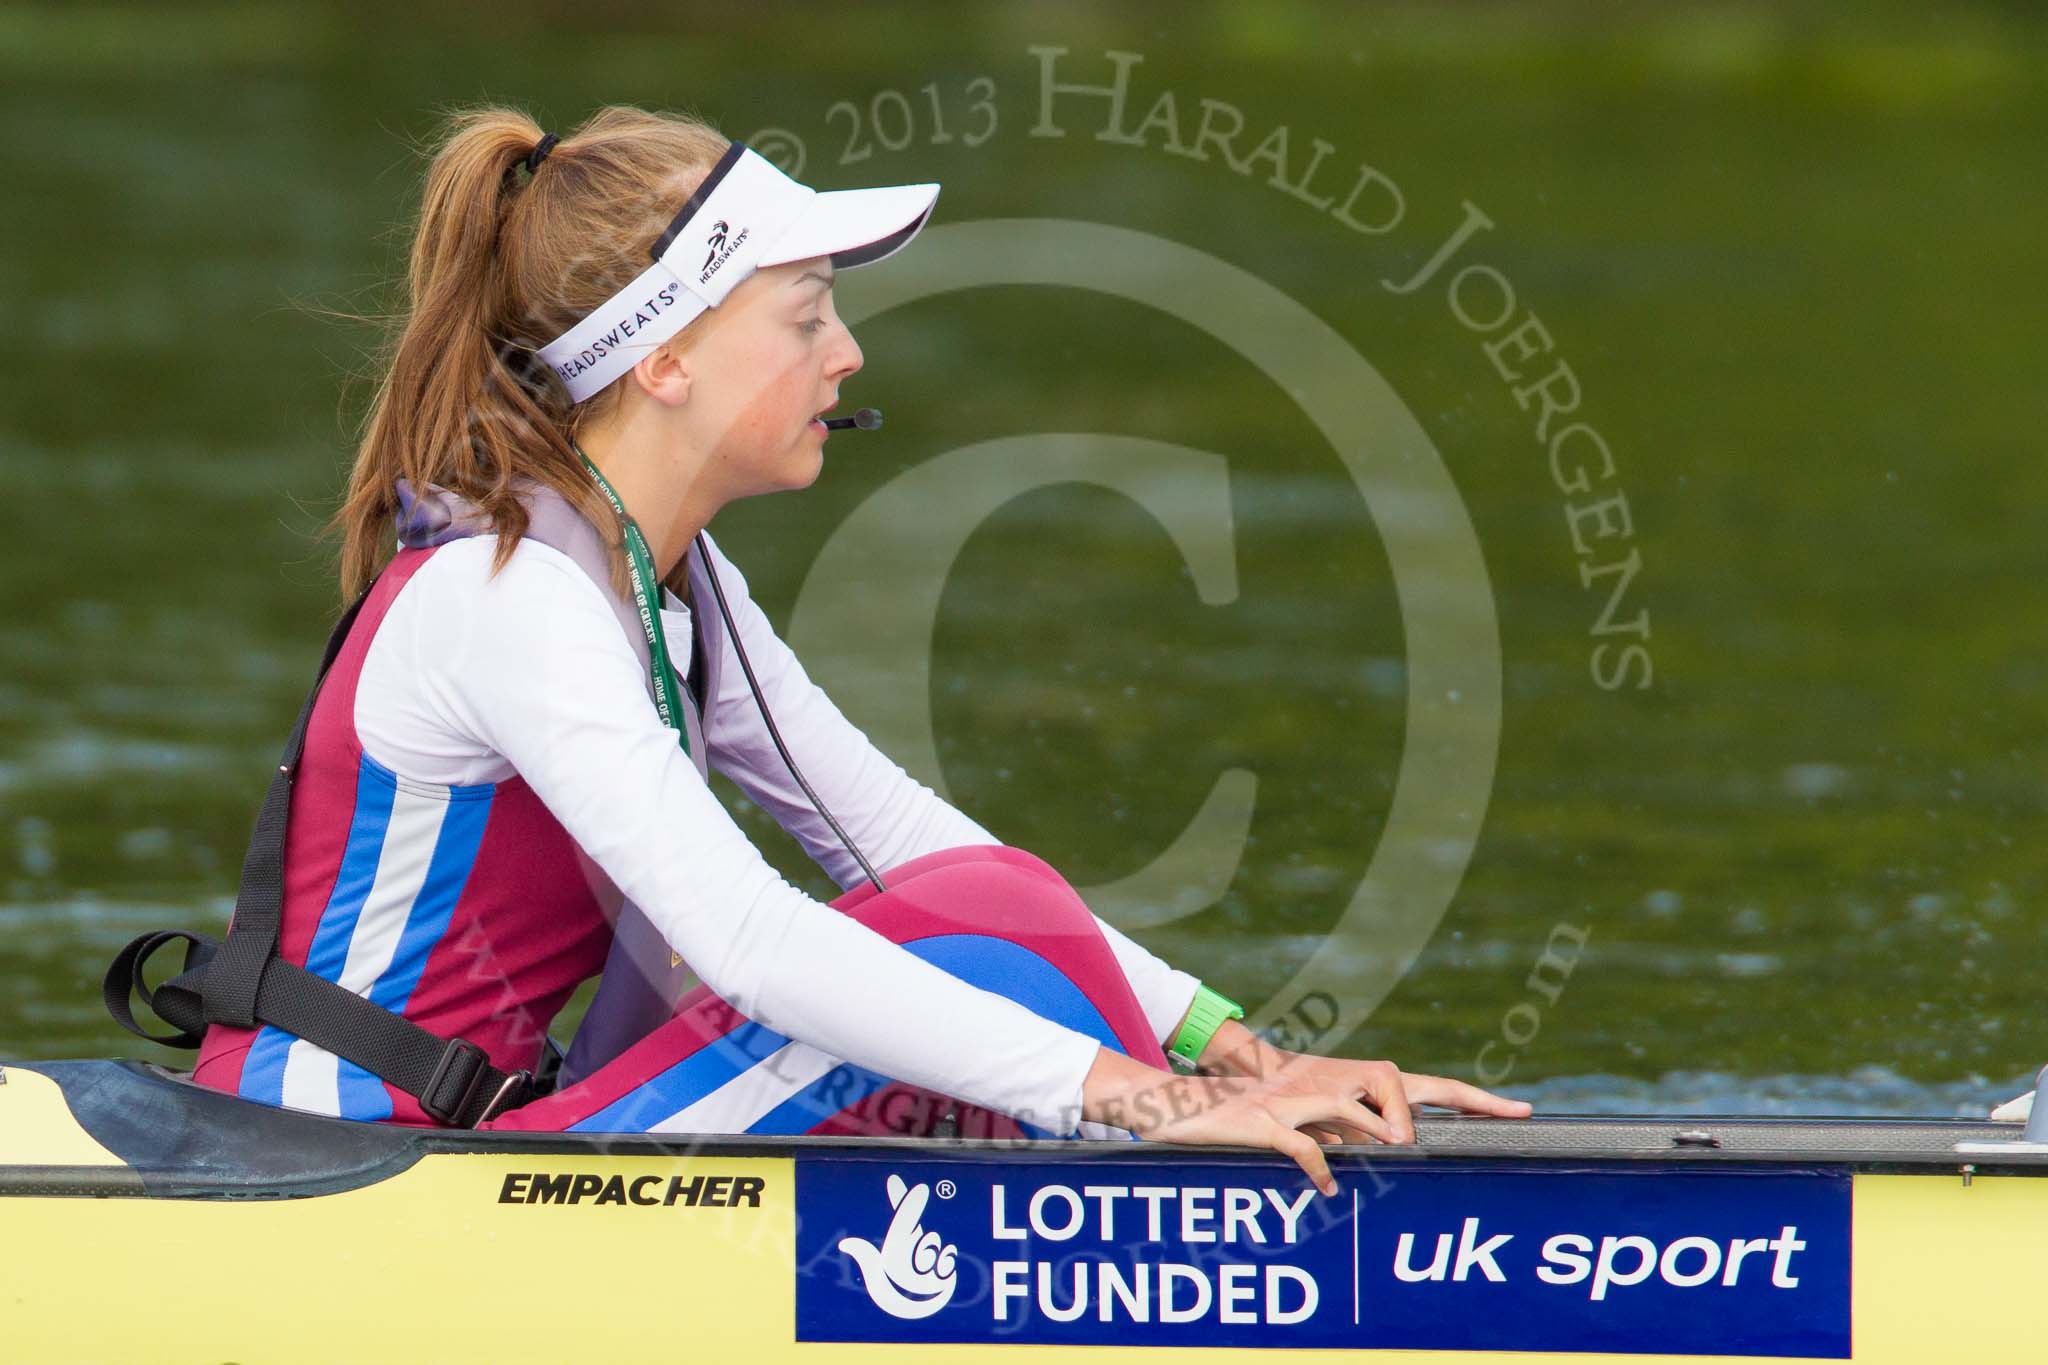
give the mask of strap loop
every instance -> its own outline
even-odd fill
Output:
[[[112,962],[102,981],[103,1001],[116,1022],[141,1038],[178,1048],[195,1049],[200,1046],[207,1023],[194,988],[220,944],[212,938],[181,930],[161,930],[141,935],[124,947]],[[187,944],[182,971],[154,990],[145,985],[144,968],[149,958],[166,943],[180,939]],[[149,1033],[136,1022],[130,1007],[130,993],[140,994],[146,1006],[179,1031],[168,1036]]]

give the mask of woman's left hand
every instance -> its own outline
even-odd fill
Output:
[[[1529,1102],[1509,1099],[1455,1079],[1402,1071],[1391,1062],[1329,1058],[1291,1052],[1265,1042],[1235,1019],[1221,1026],[1198,1060],[1201,1069],[1218,1074],[1304,1084],[1319,1092],[1348,1092],[1384,1118],[1394,1143],[1414,1141],[1411,1105],[1428,1104],[1474,1114],[1510,1118],[1526,1117],[1533,1111]],[[1307,1129],[1321,1143],[1356,1141],[1360,1136],[1325,1127]]]

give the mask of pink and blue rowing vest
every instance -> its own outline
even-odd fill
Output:
[[[371,641],[397,595],[436,550],[402,549],[380,577],[322,688],[311,717],[287,827],[279,954],[445,1037],[464,1037],[481,1046],[500,1069],[533,1068],[549,1022],[580,983],[601,969],[613,933],[594,890],[606,884],[539,799],[517,776],[489,784],[451,787],[398,776],[364,752],[353,723],[357,682]],[[256,1101],[356,1119],[431,1124],[413,1098],[352,1063],[266,1024],[253,1030],[216,1024],[206,1031],[193,1079]]]
[[[400,549],[373,587],[316,699],[291,800],[285,850],[279,954],[444,1037],[463,1037],[481,1046],[501,1070],[533,1069],[540,1056],[548,1024],[580,983],[604,969],[618,922],[622,943],[638,943],[652,928],[579,848],[520,777],[466,787],[429,783],[394,773],[365,752],[354,727],[356,689],[370,644],[398,594],[441,545],[489,529],[464,498],[433,487],[418,497],[401,480]],[[254,1029],[215,1024],[206,1030],[193,1079],[256,1101],[355,1119],[431,1124],[412,1097],[352,1063],[268,1024]],[[681,991],[684,967],[674,967],[675,981],[648,978],[661,964],[636,960],[629,970],[610,971],[574,1050],[595,1067],[667,1015]],[[531,517],[527,535],[566,553],[601,587],[643,660],[648,650],[634,609],[609,589],[609,553],[594,528],[553,490],[534,486],[521,491]],[[692,754],[702,772],[705,748],[696,714],[687,706]]]

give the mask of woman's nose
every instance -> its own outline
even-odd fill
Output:
[[[865,356],[850,329],[842,328],[842,352],[835,357],[836,364],[833,372],[835,376],[841,378],[852,375],[862,368]]]

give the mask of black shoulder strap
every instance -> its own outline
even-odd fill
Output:
[[[286,743],[257,819],[245,860],[237,901],[224,942],[175,929],[138,936],[117,954],[103,981],[103,999],[116,1022],[141,1037],[176,1047],[197,1048],[212,1022],[248,1028],[264,1022],[355,1063],[416,1098],[429,1116],[441,1123],[470,1128],[491,1114],[526,1102],[536,1091],[529,1072],[497,1070],[480,1047],[463,1039],[445,1039],[370,1000],[278,956],[285,840],[292,788],[318,692],[370,593],[367,589],[344,613],[327,642],[318,674]],[[184,970],[152,991],[145,983],[142,969],[153,952],[175,940],[187,943]],[[160,1036],[143,1031],[129,1009],[133,991],[178,1033]]]
[[[374,583],[343,614],[328,639],[317,675],[293,726],[259,812],[244,861],[236,903],[226,936],[209,970],[205,1002],[205,1019],[238,1027],[252,1027],[256,1022],[256,1002],[265,965],[276,955],[281,919],[285,838],[291,793],[307,730],[320,690]]]

